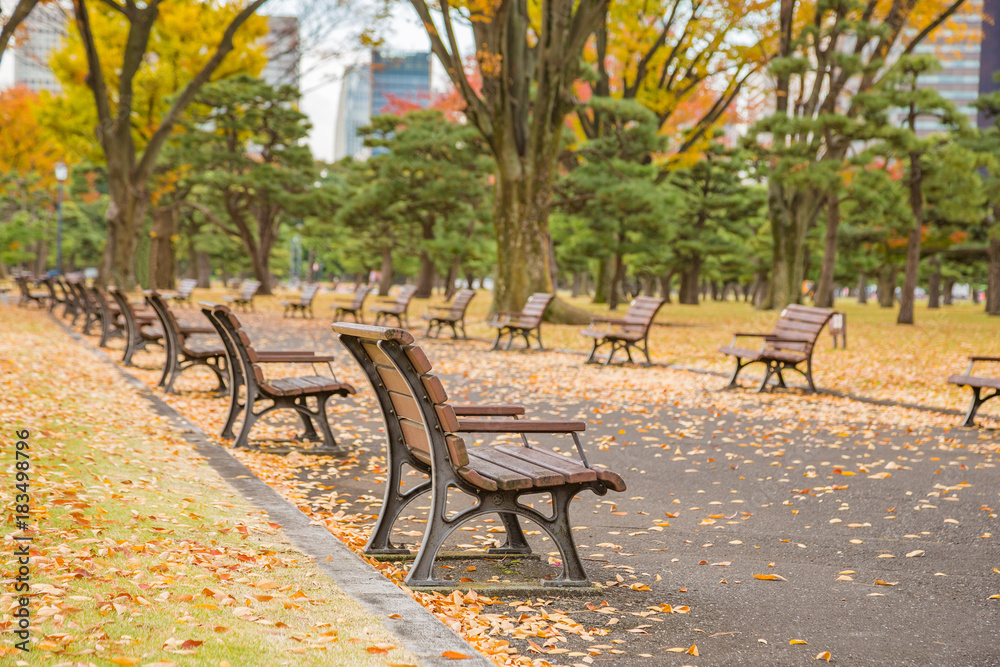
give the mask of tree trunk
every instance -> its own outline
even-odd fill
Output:
[[[953,304],[953,289],[956,282],[956,279],[952,277],[945,277],[943,281],[944,285],[943,294],[943,303],[945,306],[949,306]]]
[[[898,266],[890,265],[882,268],[879,273],[878,280],[878,302],[880,307],[885,308],[890,308],[894,306],[895,300],[895,290],[898,274]]]
[[[815,292],[814,303],[817,307],[832,308],[834,303],[833,282],[836,262],[837,244],[840,218],[839,203],[839,195],[835,192],[830,192],[827,197],[827,218],[824,251],[819,280]]]
[[[420,254],[420,267],[416,283],[417,289],[414,295],[417,298],[428,298],[431,296],[435,279],[435,265],[426,246],[428,243],[434,240],[434,220],[421,222],[421,232],[425,247],[422,248]]]
[[[858,295],[857,300],[858,304],[867,304],[867,300],[868,294],[867,295],[868,277],[866,273],[862,272],[859,276],[858,281]]]
[[[173,238],[176,232],[177,216],[178,211],[176,205],[170,205],[159,207],[154,207],[151,212],[153,220],[152,235],[150,252],[149,281],[150,290],[171,290],[175,288],[176,276],[176,262]]]
[[[126,290],[131,290],[135,285],[135,260],[138,243],[138,235],[146,215],[149,201],[145,190],[131,183],[125,175],[119,174],[117,178],[112,177],[115,172],[109,159],[108,170],[109,202],[106,214],[108,225],[108,235],[100,268],[98,280],[101,285],[116,285]]]
[[[622,299],[622,283],[625,276],[625,264],[622,255],[615,255],[614,260],[614,273],[613,271],[609,297],[609,306],[610,310],[616,310]]]
[[[928,308],[933,309],[940,308],[941,266],[940,257],[934,256],[928,262],[932,268],[932,272],[929,278],[928,287]]]
[[[660,282],[660,297],[667,303],[671,303],[672,279],[675,270],[671,268],[666,275],[661,277]]]
[[[598,263],[598,268],[595,287],[595,294],[593,300],[593,304],[605,304],[609,302],[609,299],[613,274],[613,261],[610,261],[606,258],[601,258]]]
[[[680,284],[678,296],[678,303],[686,305],[698,305],[699,301],[699,284],[702,259],[700,254],[696,254],[691,258],[689,263],[680,271]]]
[[[643,294],[646,296],[651,297],[655,296],[657,288],[657,282],[655,277],[651,274],[647,274],[644,281]]]
[[[974,281],[970,281],[970,291],[971,301],[973,305],[978,305],[980,301],[978,288],[975,285]]]
[[[993,316],[1000,315],[1000,239],[990,237],[988,249],[988,267],[987,280],[986,313]]]
[[[908,236],[907,255],[904,281],[901,293],[900,304],[900,309],[897,319],[898,324],[914,324],[914,307],[915,293],[918,277],[923,216],[922,174],[919,153],[910,153],[909,200],[912,215],[914,219],[913,224]]]
[[[381,278],[378,289],[381,296],[387,295],[393,283],[393,260],[391,248],[386,247],[381,249]]]
[[[209,288],[211,285],[211,274],[212,274],[210,257],[208,252],[199,250],[195,253],[196,277],[199,288]]]
[[[460,256],[456,255],[453,262],[449,268],[448,272],[445,278],[445,299],[449,301],[457,290],[456,285],[460,271],[461,265],[461,260]]]
[[[578,271],[573,273],[573,280],[571,290],[571,296],[574,298],[578,297],[581,294],[583,285],[583,273]]]

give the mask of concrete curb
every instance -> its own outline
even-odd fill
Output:
[[[407,593],[388,580],[323,527],[312,523],[311,519],[256,476],[225,449],[211,442],[201,429],[148,389],[146,385],[120,367],[102,350],[95,348],[79,334],[53,315],[53,320],[67,333],[98,359],[110,365],[151,404],[155,411],[166,418],[222,478],[250,503],[267,512],[270,520],[280,524],[282,532],[304,553],[314,558],[316,564],[341,590],[379,618],[382,624],[397,637],[403,646],[420,659],[421,664],[436,667],[460,665],[464,667],[491,667],[492,663]],[[458,662],[441,656],[444,651],[453,651],[471,656]]]

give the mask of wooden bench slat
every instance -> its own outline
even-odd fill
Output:
[[[559,472],[510,455],[502,451],[498,451],[489,446],[483,446],[469,451],[470,461],[470,466],[477,470],[483,461],[484,461],[508,470],[512,472],[530,478],[533,488],[549,487],[567,484],[566,476]]]

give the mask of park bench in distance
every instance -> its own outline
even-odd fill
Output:
[[[70,279],[76,279],[78,274],[70,274],[70,275],[54,278],[61,288],[66,300],[63,307],[62,318],[72,317],[71,326],[75,326],[78,316],[84,312],[83,306],[79,301],[78,295],[69,282]]]
[[[225,367],[226,349],[221,343],[191,343],[187,340],[189,336],[200,334],[217,335],[216,328],[209,326],[194,326],[182,325],[171,311],[162,297],[155,291],[145,291],[146,302],[158,317],[164,334],[166,356],[163,370],[158,385],[168,393],[176,393],[173,388],[174,383],[183,371],[196,366],[204,366],[214,373],[218,381],[218,392],[223,392],[227,389],[226,378],[227,372]]]
[[[149,312],[137,312],[133,305],[128,302],[127,295],[117,287],[109,287],[108,290],[116,304],[124,324],[126,344],[122,360],[124,366],[133,366],[132,358],[136,351],[147,349],[149,345],[154,344],[164,347],[162,330],[152,326],[156,319],[155,313]]]
[[[308,312],[310,318],[314,317],[313,306],[313,302],[320,286],[316,282],[305,285],[298,300],[294,301],[281,301],[280,305],[284,307],[283,317],[294,316],[296,312],[301,312],[304,318]]]
[[[62,305],[65,313],[67,303],[66,296],[55,276],[48,276],[43,282],[48,291],[49,304],[48,311],[53,313],[57,306]],[[59,290],[55,289],[58,285]],[[58,293],[62,290],[62,294]]]
[[[318,440],[313,421],[317,423],[322,433],[323,447],[307,451],[312,454],[339,453],[326,413],[326,403],[333,395],[348,396],[357,392],[350,384],[337,380],[330,364],[334,357],[317,355],[312,351],[259,351],[254,348],[246,332],[233,312],[225,305],[201,303],[203,312],[207,309],[212,313],[210,320],[223,337],[227,351],[235,357],[227,360],[233,370],[232,377],[230,412],[223,430],[223,437],[232,437],[232,426],[239,414],[243,414],[243,424],[235,440],[235,447],[246,447],[249,443],[249,434],[255,423],[269,412],[280,409],[292,409],[298,413],[305,430],[301,439]],[[268,379],[263,372],[262,364],[309,364],[313,366],[313,375]],[[315,364],[326,364],[331,376],[316,375]],[[246,399],[240,403],[238,382],[246,386]],[[271,402],[269,406],[257,411],[255,407],[259,401]],[[314,399],[316,408],[309,407],[309,398]]]
[[[41,309],[46,307],[49,296],[47,292],[31,290],[29,283],[32,280],[26,275],[15,276],[15,281],[18,286],[20,294],[18,305],[21,307],[26,307],[33,303]]]
[[[623,318],[594,316],[587,328],[579,333],[593,339],[593,348],[585,363],[594,363],[599,348],[607,344],[612,346],[604,365],[609,365],[618,350],[625,349],[629,362],[634,362],[630,349],[634,347],[644,353],[647,365],[651,363],[648,347],[648,338],[649,330],[657,313],[666,301],[654,297],[640,296],[633,300]]]
[[[176,291],[159,293],[164,301],[171,301],[177,304],[185,303],[191,307],[191,299],[194,290],[198,284],[197,279],[182,279]]]
[[[409,326],[408,322],[407,313],[408,307],[417,289],[416,285],[404,285],[400,289],[396,297],[390,301],[376,304],[370,308],[370,312],[375,314],[374,324],[377,326],[387,324],[389,316],[395,317],[399,326]]]
[[[449,534],[468,520],[486,514],[499,514],[506,529],[506,544],[489,552],[495,554],[522,554],[532,552],[517,519],[518,515],[536,523],[550,535],[562,554],[563,571],[559,578],[542,584],[586,587],[589,583],[573,539],[568,508],[575,495],[586,488],[599,495],[627,489],[617,472],[590,467],[577,434],[585,430],[584,421],[517,420],[524,410],[523,406],[451,406],[440,380],[431,373],[431,364],[421,349],[413,345],[413,336],[405,330],[336,322],[331,327],[365,373],[377,397],[383,416],[388,444],[386,489],[383,506],[365,551],[368,555],[410,553],[390,543],[391,527],[409,502],[428,491],[433,495],[422,544],[405,581],[409,586],[435,586],[452,583],[433,578],[434,559]],[[524,433],[567,434],[573,436],[580,462],[528,444]],[[524,444],[466,448],[462,433],[521,434]],[[448,487],[455,487],[477,499],[473,506],[448,515]],[[552,513],[549,517],[517,501],[522,495],[545,494],[552,496]],[[404,464],[429,475],[430,480],[401,490]],[[515,417],[511,419],[463,419],[484,416]]]
[[[330,309],[335,309],[335,313],[334,320],[339,319],[349,314],[357,321],[364,322],[364,316],[363,307],[365,301],[372,290],[372,287],[365,285],[358,285],[353,295],[352,301],[348,304],[332,305]]]
[[[89,288],[92,303],[96,308],[101,326],[101,336],[98,345],[103,348],[107,347],[108,341],[112,338],[125,338],[126,334],[124,321],[120,315],[120,310],[117,304],[110,302],[102,289],[95,284]]]
[[[961,426],[968,427],[974,426],[974,418],[980,406],[985,402],[1000,395],[1000,377],[994,376],[972,375],[973,367],[976,362],[1000,362],[1000,357],[982,356],[969,356],[970,363],[964,375],[953,374],[947,379],[948,383],[971,387],[973,394],[972,401]],[[990,394],[983,397],[982,391],[991,389],[994,391]]]
[[[461,289],[456,292],[449,304],[437,306],[428,306],[428,312],[422,315],[422,319],[429,320],[426,335],[430,337],[433,329],[435,338],[439,336],[443,326],[448,324],[453,332],[453,338],[459,338],[456,324],[461,330],[461,339],[467,339],[464,320],[467,308],[475,294],[475,290],[469,289]]]
[[[812,376],[812,356],[816,341],[823,327],[836,312],[831,309],[792,304],[782,311],[772,333],[755,333],[735,332],[731,345],[719,348],[719,352],[736,357],[736,366],[727,387],[737,387],[737,378],[742,368],[752,363],[763,362],[766,366],[764,378],[757,391],[762,392],[773,375],[777,375],[779,387],[786,387],[782,373],[786,370],[794,370],[805,376],[810,391],[815,393],[816,389]],[[736,346],[741,337],[752,337],[761,338],[763,342],[759,350]],[[806,363],[806,371],[797,368],[801,363]]]
[[[509,335],[509,339],[504,349],[510,350],[515,335],[523,336],[527,349],[531,347],[529,335],[534,332],[540,349],[544,350],[541,338],[541,325],[543,316],[554,298],[554,294],[544,293],[534,293],[528,299],[522,311],[517,313],[505,312],[498,312],[487,322],[488,326],[497,329],[496,337],[490,350],[497,350],[504,335]]]
[[[245,311],[250,310],[254,310],[253,303],[253,299],[261,285],[261,281],[251,280],[246,280],[242,282],[237,295],[233,296],[225,296],[221,298],[227,302],[240,307]]]

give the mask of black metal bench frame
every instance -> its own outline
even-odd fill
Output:
[[[108,341],[112,338],[125,338],[124,324],[120,317],[117,316],[117,312],[112,311],[106,297],[105,293],[98,286],[94,285],[89,288],[92,298],[92,305],[96,306],[97,315],[100,321],[101,327],[101,336],[98,345],[103,348],[108,347]]]
[[[19,287],[20,297],[18,304],[21,307],[26,307],[34,302],[41,310],[47,307],[46,301],[49,299],[49,294],[41,292],[32,292],[29,285],[29,279],[27,275],[15,277],[15,281]]]
[[[212,316],[210,320],[222,336],[227,352],[235,357],[227,361],[232,369],[240,364],[241,372],[231,374],[232,382],[230,412],[222,433],[223,437],[232,437],[233,426],[240,413],[244,416],[243,424],[235,439],[234,447],[249,447],[249,432],[257,422],[268,413],[281,409],[290,409],[297,412],[304,426],[304,433],[299,440],[320,440],[312,422],[319,424],[323,443],[322,449],[308,450],[314,454],[331,454],[342,453],[336,442],[326,415],[326,402],[333,396],[346,396],[356,393],[353,387],[336,379],[331,364],[333,357],[315,355],[312,351],[256,351],[233,312],[227,306],[202,303],[203,309],[211,308]],[[321,379],[330,380],[339,387],[332,390],[308,390],[292,396],[271,392],[260,367],[264,363],[326,363],[332,376]],[[237,374],[245,390],[245,398],[240,402],[236,378]],[[271,405],[255,411],[258,401],[270,401]],[[308,406],[308,398],[314,398],[317,404],[315,409]],[[299,381],[305,378],[292,378]]]
[[[160,347],[165,347],[162,337],[162,333],[159,335],[144,333],[143,328],[149,324],[137,322],[131,305],[128,301],[126,294],[116,287],[109,287],[109,292],[117,305],[124,324],[126,342],[122,360],[123,365],[128,367],[135,366],[132,360],[135,352],[148,349],[148,345],[156,345]]]
[[[183,327],[172,313],[161,295],[154,291],[145,292],[146,302],[157,316],[164,332],[165,350],[166,354],[163,371],[157,384],[167,393],[175,394],[173,386],[178,377],[186,370],[199,366],[206,367],[216,376],[218,383],[217,391],[221,397],[227,391],[226,348],[222,346],[205,346],[197,350],[190,348],[187,343],[187,336],[199,334],[217,334],[215,327]]]
[[[377,397],[385,425],[388,444],[386,490],[382,509],[364,553],[391,554],[410,553],[407,549],[395,545],[389,540],[392,526],[408,503],[429,490],[432,498],[423,541],[404,583],[411,586],[438,586],[456,583],[433,578],[434,561],[446,538],[463,523],[485,514],[499,514],[506,529],[507,543],[488,552],[492,554],[528,554],[532,551],[518,522],[518,516],[530,519],[549,534],[561,552],[563,568],[559,578],[541,583],[556,586],[589,586],[589,581],[576,547],[569,518],[569,506],[575,495],[587,487],[601,496],[611,489],[625,490],[624,483],[615,474],[590,468],[577,433],[586,429],[584,423],[515,419],[524,409],[520,406],[454,406],[447,404],[447,396],[420,348],[413,346],[413,336],[404,330],[336,322],[331,326],[364,372]],[[577,474],[584,471],[591,481],[566,483],[558,485],[503,488],[474,469],[483,462],[463,466],[454,458],[468,451],[456,433],[519,433],[528,449],[565,466],[573,465]],[[571,434],[582,462],[573,462],[548,451],[531,449],[524,433]],[[429,463],[418,458],[406,443],[408,438],[401,423],[401,405],[408,405],[410,415],[418,409],[429,451]],[[448,516],[448,489],[456,488],[476,499],[475,505]],[[521,495],[551,494],[553,513],[548,516],[519,502]],[[404,463],[431,477],[405,492],[400,490]],[[514,420],[458,420],[460,416],[515,416]],[[375,360],[366,345],[374,344],[384,357]],[[377,365],[394,370],[399,376],[381,374]],[[483,483],[477,485],[459,474],[460,470]],[[392,394],[402,395],[400,405],[393,402]],[[405,388],[394,378],[401,377]]]
[[[422,318],[428,320],[427,330],[424,336],[438,338],[444,325],[449,325],[453,333],[453,338],[467,339],[465,324],[465,316],[469,305],[476,294],[473,289],[462,289],[455,293],[450,304],[438,306],[430,306],[427,313],[423,314]],[[461,330],[461,336],[459,336],[456,323]]]
[[[980,406],[984,403],[1000,395],[1000,379],[972,375],[973,368],[976,362],[1000,362],[1000,357],[982,356],[968,356],[970,363],[964,375],[953,375],[948,378],[949,383],[961,386],[967,386],[972,389],[973,395],[971,403],[961,425],[966,428],[975,426],[974,420]],[[984,396],[982,391],[990,389],[994,390],[989,394]]]

